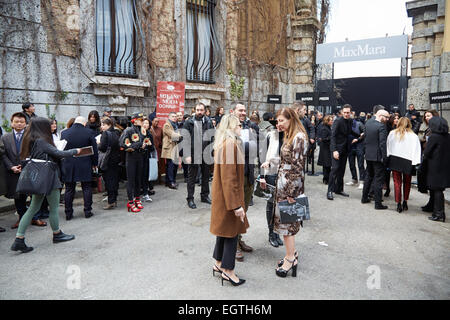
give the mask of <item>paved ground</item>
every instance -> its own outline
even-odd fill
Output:
[[[182,182],[177,192],[158,185],[154,199],[140,214],[131,214],[122,208],[110,211],[102,211],[101,195],[95,195],[94,208],[95,216],[88,220],[84,218],[82,207],[78,206],[73,221],[65,221],[62,208],[60,212],[62,231],[76,235],[75,241],[52,245],[50,228],[29,227],[26,237],[27,244],[33,246],[35,250],[27,255],[9,251],[15,234],[12,230],[0,234],[0,299],[294,299],[450,299],[450,223],[431,222],[426,218],[430,215],[420,211],[420,206],[426,204],[427,198],[413,189],[409,203],[409,212],[397,214],[392,196],[384,200],[390,209],[376,212],[371,205],[361,205],[360,191],[353,187],[345,187],[351,198],[336,196],[334,201],[325,200],[326,187],[321,183],[321,177],[307,177],[306,191],[311,200],[311,218],[296,237],[296,245],[300,255],[300,265],[297,278],[278,279],[274,271],[276,261],[284,256],[284,247],[274,248],[268,244],[264,199],[257,198],[248,213],[250,228],[243,239],[255,248],[254,252],[245,256],[245,262],[236,264],[236,273],[248,282],[241,287],[221,286],[220,278],[212,276],[212,252],[215,240],[209,232],[210,207],[196,199],[198,210],[190,210],[186,204],[186,185]],[[11,226],[16,218],[12,214],[0,216],[0,226]],[[119,200],[125,208],[124,189]],[[323,240],[328,246],[318,245]],[[196,194],[199,199],[199,191],[196,187]],[[450,212],[448,204],[445,212]]]

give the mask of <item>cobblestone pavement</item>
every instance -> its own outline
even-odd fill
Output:
[[[8,228],[17,218],[11,214],[0,217],[0,225],[9,229],[0,235],[0,299],[252,299],[450,299],[450,240],[449,223],[431,222],[419,208],[427,202],[427,196],[412,190],[408,211],[400,214],[396,212],[392,193],[385,201],[390,210],[375,211],[372,204],[360,204],[361,191],[354,187],[345,187],[351,198],[346,198],[336,195],[334,201],[326,200],[326,187],[321,182],[322,177],[306,177],[306,193],[310,197],[311,219],[295,238],[300,257],[297,278],[278,278],[274,273],[276,261],[284,256],[284,247],[274,248],[269,245],[264,200],[256,197],[248,213],[250,227],[243,239],[256,250],[245,255],[245,262],[236,262],[236,273],[247,281],[243,286],[235,288],[226,283],[222,288],[219,276],[212,275],[214,237],[209,233],[210,206],[200,202],[199,187],[196,187],[197,210],[188,209],[186,201],[186,184],[181,182],[178,190],[171,190],[157,185],[153,203],[145,203],[145,209],[138,214],[128,213],[125,208],[125,189],[120,190],[119,208],[104,212],[101,193],[94,196],[94,217],[86,220],[82,212],[81,199],[76,200],[77,207],[73,221],[65,221],[63,209],[60,210],[60,224],[63,231],[77,236],[74,241],[58,244],[51,243],[51,228],[30,226],[26,235],[26,243],[34,247],[34,251],[24,254],[9,251],[16,232]],[[445,212],[450,212],[448,204]]]

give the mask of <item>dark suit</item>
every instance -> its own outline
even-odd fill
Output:
[[[27,195],[21,194],[16,193],[16,188],[20,173],[14,173],[11,168],[20,164],[24,167],[24,162],[20,160],[20,151],[21,145],[23,138],[23,133],[20,140],[16,140],[15,132],[14,130],[11,132],[6,134],[1,137],[4,147],[3,164],[5,168],[6,172],[6,183],[7,187],[5,196],[10,199],[14,199],[16,209],[18,214],[20,218],[23,216],[27,209],[26,204]]]
[[[382,190],[384,179],[385,170],[384,165],[387,159],[387,151],[386,147],[387,135],[386,125],[374,119],[370,119],[365,126],[365,138],[364,142],[365,146],[365,157],[367,164],[366,179],[364,185],[362,199],[368,199],[370,188],[373,182],[373,188],[375,204],[376,206],[381,205],[382,195]]]
[[[332,130],[330,142],[330,150],[332,157],[332,162],[330,175],[329,180],[328,188],[328,192],[334,192],[338,193],[343,191],[343,187],[344,185],[343,180],[345,172],[346,164],[347,159],[349,151],[349,142],[348,140],[350,135],[354,135],[357,139],[360,136],[352,131],[352,119],[345,119],[341,117],[335,120],[332,126]],[[333,152],[339,151],[339,158],[337,161],[333,156]]]
[[[194,116],[184,122],[183,128],[189,132],[191,138],[190,151],[190,155],[187,154],[186,150],[183,151],[183,157],[191,156],[192,163],[188,165],[187,186],[187,201],[194,200],[195,185],[195,181],[199,170],[201,170],[201,199],[205,199],[209,197],[209,188],[210,166],[203,158],[203,151],[210,145],[212,138],[208,139],[204,138],[205,132],[213,128],[211,120],[206,116],[203,117],[201,121],[201,126],[196,127],[196,117]]]
[[[72,127],[61,132],[61,140],[67,140],[66,150],[91,146],[93,147],[94,155],[92,156],[78,158],[74,157],[65,158],[62,162],[62,175],[66,190],[64,198],[65,204],[65,212],[67,217],[71,217],[73,213],[73,209],[72,205],[75,192],[76,182],[81,182],[83,192],[84,204],[84,210],[85,214],[90,213],[92,209],[92,191],[91,187],[92,177],[92,167],[97,166],[98,160],[98,155],[97,144],[91,130],[76,122]]]

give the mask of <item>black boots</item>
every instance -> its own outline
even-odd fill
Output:
[[[53,234],[53,243],[57,243],[62,242],[73,240],[75,237],[74,235],[70,235],[64,234],[60,229],[60,232],[56,234]]]
[[[397,212],[400,213],[403,211],[403,207],[401,203],[399,201],[397,204]]]
[[[15,238],[15,240],[11,248],[12,251],[21,251],[22,253],[26,253],[32,251],[33,249],[33,247],[29,247],[25,244],[24,239],[25,238]]]

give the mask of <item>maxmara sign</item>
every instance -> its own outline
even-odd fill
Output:
[[[387,37],[381,38],[377,38],[355,41],[348,41],[344,42],[319,44],[317,47],[316,62],[318,64],[324,64],[338,62],[369,60],[378,59],[401,58],[407,56],[408,48],[408,35],[402,35],[400,36]]]

